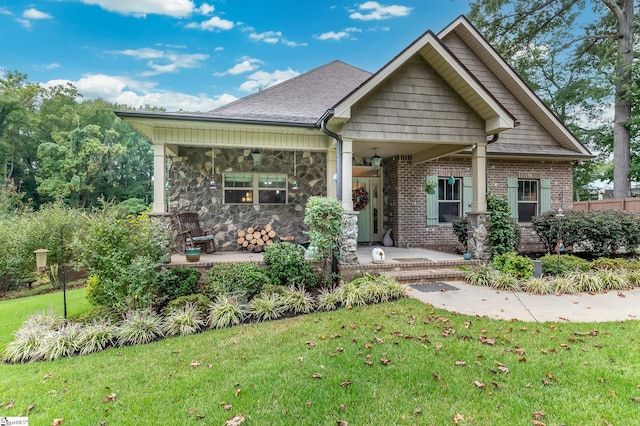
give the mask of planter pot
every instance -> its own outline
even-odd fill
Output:
[[[434,195],[436,193],[436,189],[435,188],[431,188],[426,190],[427,194],[432,195]]]
[[[473,256],[472,253],[464,253],[463,256],[464,260],[471,260]]]
[[[196,262],[200,260],[201,250],[200,248],[188,248],[185,250],[185,254],[187,261],[192,262]]]

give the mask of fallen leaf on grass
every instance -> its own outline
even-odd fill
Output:
[[[348,426],[348,422],[343,420],[338,420],[337,423],[338,426]]]
[[[232,404],[225,404],[223,407],[223,409],[228,411],[229,410],[232,408]]]
[[[381,361],[381,362],[386,365],[390,365],[392,361],[389,359],[383,358],[379,360]]]
[[[234,397],[239,397],[237,396],[241,393],[241,389],[237,388],[239,389],[236,389],[234,393]]]
[[[34,404],[32,404],[28,406],[25,411],[26,416],[27,415],[37,406]]]
[[[538,420],[534,420],[536,419],[532,420],[532,424],[536,426],[546,426],[546,424]]]
[[[486,386],[481,382],[477,380],[473,382],[475,383],[474,384],[480,389],[485,389]]]
[[[51,426],[58,426],[62,425],[63,419],[54,419],[51,424]]]
[[[112,394],[104,396],[102,399],[102,401],[106,403],[108,402],[112,402],[116,400],[116,395],[117,394],[113,393]]]
[[[7,409],[12,408],[14,406],[15,400],[11,400],[6,403],[5,402],[4,408]]]
[[[322,374],[320,373],[313,373],[312,376],[314,379],[320,379],[322,378]]]
[[[439,375],[434,373],[433,376],[435,380],[442,382],[442,380],[440,376]]]
[[[488,338],[487,336],[481,335],[479,336],[480,342],[480,343],[490,345],[495,345],[495,343],[494,339]]]
[[[415,409],[413,413],[414,417],[415,416],[422,414],[422,410],[420,409]]]
[[[312,402],[311,401],[307,401],[305,405],[309,408],[312,406]]]
[[[245,420],[244,416],[240,415],[235,415],[235,416],[228,420],[225,424],[225,426],[238,426],[243,424]]]
[[[466,364],[466,362],[464,361],[456,361],[455,364],[457,366],[465,366]]]
[[[464,420],[464,416],[458,413],[455,413],[452,417],[454,424],[458,424],[458,422]]]
[[[190,363],[190,367],[191,366],[195,368],[201,365],[201,363],[197,361],[193,361]]]
[[[347,380],[341,383],[340,384],[341,387],[346,387],[352,384],[353,383],[349,380]]]
[[[533,414],[534,418],[539,419],[544,417],[545,415],[545,413],[541,411],[535,411]]]

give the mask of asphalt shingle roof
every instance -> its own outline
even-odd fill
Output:
[[[331,108],[370,77],[371,73],[337,60],[336,60],[291,79],[208,112],[202,115],[211,118],[242,120],[250,120],[272,122],[281,122],[301,124],[315,124],[327,110]]]

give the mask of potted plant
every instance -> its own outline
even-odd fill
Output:
[[[438,186],[438,183],[431,180],[425,180],[424,185],[423,183],[423,188],[425,192],[432,195],[435,194],[436,190]]]
[[[463,258],[466,260],[471,260],[473,256],[468,250],[469,224],[469,220],[466,216],[459,219],[453,221],[452,226],[454,234],[457,236],[458,240],[462,245],[464,249],[463,253]]]
[[[196,262],[200,260],[201,251],[201,247],[195,247],[191,241],[186,247],[185,250],[185,255],[188,262]]]

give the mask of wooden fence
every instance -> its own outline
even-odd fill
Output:
[[[573,210],[578,211],[599,211],[612,210],[619,211],[640,212],[640,198],[627,198],[623,199],[597,200],[576,202],[573,203]]]

